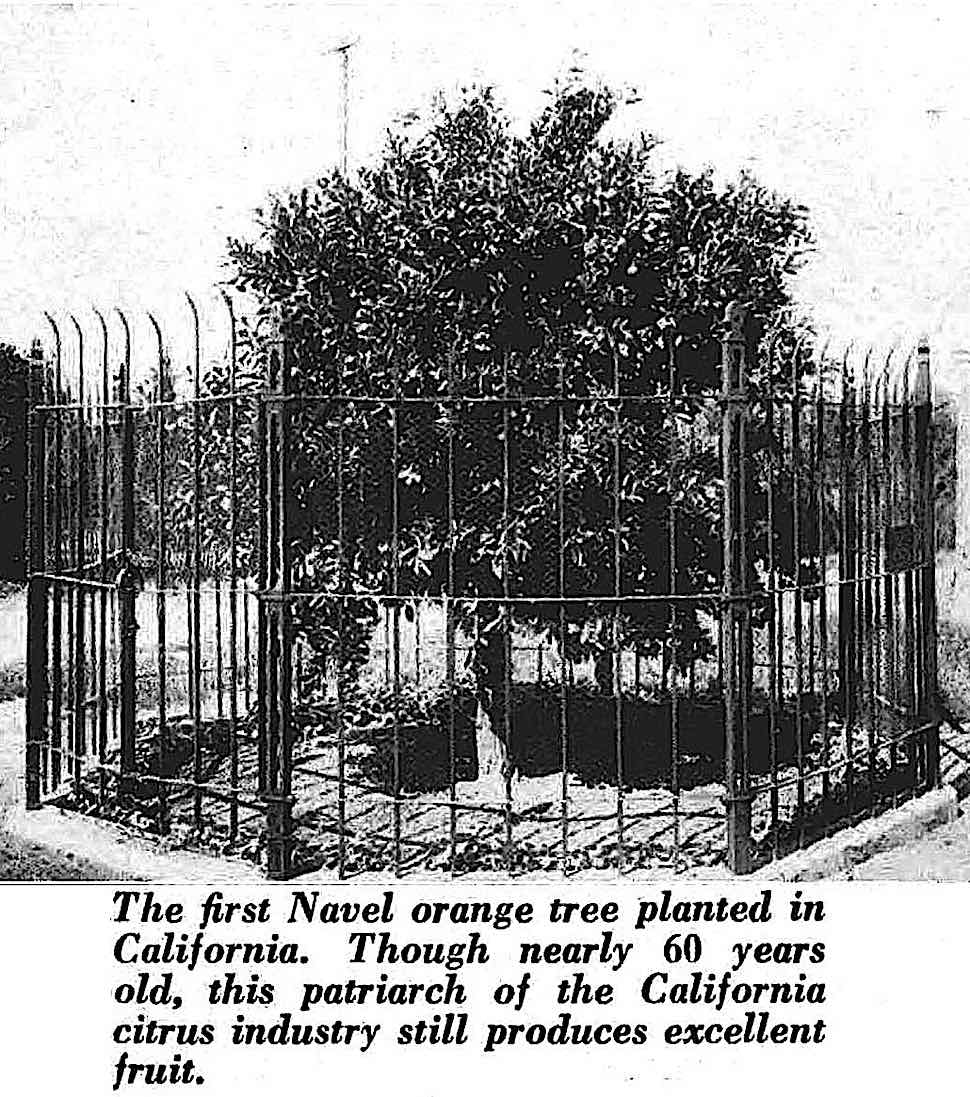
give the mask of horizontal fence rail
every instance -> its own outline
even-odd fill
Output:
[[[49,317],[50,347],[33,349],[30,403],[27,789],[29,806],[53,801],[207,848],[257,859],[278,879],[323,866],[346,878],[360,872],[675,870],[722,863],[738,874],[938,783],[933,419],[928,349],[834,359],[784,330],[758,340],[746,309],[732,304],[725,318],[718,387],[696,380],[696,352],[667,329],[650,371],[615,359],[594,389],[566,368],[509,351],[492,373],[473,370],[456,352],[428,371],[389,352],[385,363],[320,362],[279,315],[266,327],[238,317],[228,297],[217,325],[188,298],[182,353],[173,353],[157,318],[95,313],[93,324]]]

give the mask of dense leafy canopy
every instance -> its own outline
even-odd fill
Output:
[[[475,596],[590,597],[670,591],[667,514],[675,505],[678,590],[711,590],[719,583],[718,467],[709,400],[718,385],[720,323],[728,300],[749,302],[754,337],[789,305],[788,283],[810,243],[804,209],[767,191],[749,176],[720,187],[711,173],[655,176],[653,138],[607,142],[602,131],[617,107],[617,96],[603,88],[562,88],[524,136],[516,134],[489,91],[470,91],[455,106],[440,102],[428,129],[390,133],[382,159],[352,181],[335,175],[272,205],[256,242],[231,242],[236,287],[254,296],[262,313],[278,312],[290,350],[292,391],[304,396],[294,415],[293,526],[299,575],[308,588]],[[602,606],[569,604],[567,645],[573,655],[608,652],[610,621]],[[655,647],[669,628],[669,606],[642,602],[623,611],[624,641]],[[702,655],[707,641],[693,614],[682,613],[678,625],[682,660]],[[540,628],[558,628],[559,606],[520,605],[515,618]],[[323,602],[302,626],[332,639],[333,623]],[[480,603],[473,607],[486,631],[501,615]],[[362,642],[374,611],[361,608],[358,624]],[[666,399],[673,360],[676,398]]]

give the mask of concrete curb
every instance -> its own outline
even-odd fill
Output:
[[[835,878],[876,855],[916,839],[935,827],[956,820],[958,813],[956,789],[948,785],[929,792],[897,808],[819,841],[806,848],[770,864],[755,872],[748,879],[787,882],[815,881]]]
[[[28,843],[35,844],[56,855],[72,855],[85,862],[94,863],[116,880],[136,880],[163,883],[261,884],[266,882],[265,877],[256,866],[236,858],[222,858],[181,850],[166,850],[154,841],[141,838],[129,830],[109,821],[92,819],[50,806],[29,812],[19,805],[5,812],[0,822],[0,829]]]
[[[167,850],[154,840],[139,837],[120,825],[51,807],[28,812],[20,804],[6,811],[0,819],[0,829],[58,855],[69,854],[105,869],[112,879],[149,881],[158,883],[267,884],[264,873],[255,865],[237,858],[223,858],[182,850]],[[770,864],[746,877],[733,877],[724,872],[700,873],[699,878],[744,881],[806,882],[837,878],[871,857],[904,844],[957,817],[957,790],[949,785],[930,792],[910,802]],[[299,884],[336,883],[330,872],[313,872],[299,878]],[[636,874],[630,879],[670,879],[667,875]],[[383,876],[368,877],[358,882],[387,882]],[[477,875],[462,882],[479,882]]]

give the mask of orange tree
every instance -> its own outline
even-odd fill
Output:
[[[666,519],[672,492],[676,506],[679,590],[714,590],[719,583],[718,464],[711,432],[698,423],[697,399],[717,392],[721,316],[732,297],[751,302],[753,334],[777,321],[790,302],[788,282],[811,243],[803,208],[770,193],[749,176],[719,187],[711,173],[658,176],[653,168],[654,139],[604,140],[603,131],[619,101],[607,88],[572,87],[559,92],[523,136],[515,133],[489,91],[468,92],[455,106],[440,102],[428,128],[390,133],[382,157],[351,181],[335,175],[271,205],[255,242],[230,242],[236,284],[264,310],[279,309],[292,353],[292,389],[303,395],[293,431],[293,547],[300,574],[314,590],[397,591],[412,596],[439,595],[452,583],[459,598],[579,596],[565,611],[567,655],[595,657],[600,689],[612,689],[611,615],[595,602],[615,592],[615,545],[621,543],[621,593],[669,592]],[[500,727],[508,620],[493,602],[466,602],[464,621],[476,615],[482,641],[473,659],[481,698]],[[341,620],[343,664],[350,680],[364,660],[378,602],[361,597]],[[669,607],[648,602],[623,607],[623,643],[658,649],[669,629]],[[299,625],[321,652],[335,647],[336,611],[326,599],[303,599]],[[695,612],[684,610],[677,620],[682,663],[706,655],[709,641]],[[516,623],[559,636],[560,606],[522,602],[516,607]],[[671,345],[675,348],[678,395],[671,410],[665,399]],[[676,475],[671,478],[672,434],[702,439],[676,456]],[[566,405],[529,399],[564,393],[576,398]],[[478,398],[512,393],[522,401],[490,404]],[[338,493],[343,537],[337,544]],[[397,397],[397,411],[376,399]],[[338,392],[357,401],[328,399]]]

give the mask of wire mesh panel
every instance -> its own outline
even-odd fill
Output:
[[[642,359],[621,355],[610,342],[541,359],[512,348],[487,363],[455,350],[432,362],[412,360],[392,342],[380,359],[322,358],[285,316],[264,326],[201,315],[190,298],[173,345],[156,319],[97,318],[92,332],[52,322],[51,355],[33,360],[27,789],[32,807],[50,798],[186,841],[259,859],[276,878],[323,866],[345,877],[364,872],[669,872],[724,863],[737,873],[937,782],[932,434],[928,354],[832,362],[785,332],[760,341],[744,308],[728,309],[722,346],[694,346],[672,326],[645,341]],[[572,368],[577,353],[595,355],[595,368]]]

